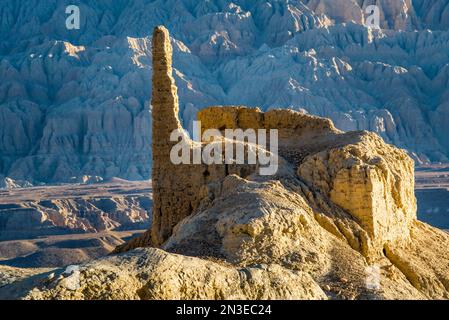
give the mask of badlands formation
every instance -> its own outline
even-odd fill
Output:
[[[154,30],[153,52],[153,184],[154,204],[152,228],[145,234],[116,249],[116,254],[69,269],[37,274],[1,288],[2,295],[12,298],[39,299],[449,299],[449,235],[417,220],[414,192],[414,163],[405,152],[385,143],[377,134],[362,131],[345,133],[336,129],[330,120],[287,110],[274,110],[264,113],[256,109],[241,107],[212,107],[198,114],[204,128],[279,128],[279,170],[275,176],[260,176],[256,165],[172,165],[168,158],[171,145],[169,131],[181,128],[178,118],[178,96],[172,73],[172,49],[168,32],[163,26]],[[197,142],[190,141],[193,148]]]
[[[151,111],[149,105],[151,94],[151,32],[156,25],[166,25],[172,34],[175,66],[174,73],[180,99],[180,119],[187,130],[198,112],[207,106],[240,104],[259,107],[263,112],[274,108],[289,108],[332,119],[336,127],[344,131],[365,130],[376,132],[387,142],[408,150],[417,161],[449,162],[449,15],[449,0],[195,0],[125,0],[103,1],[78,0],[81,14],[81,30],[67,30],[65,22],[67,1],[43,0],[2,0],[0,6],[0,160],[0,188],[7,187],[74,182],[85,176],[100,177],[106,180],[115,177],[131,180],[149,179],[151,175]],[[379,5],[381,31],[364,27],[366,6]]]

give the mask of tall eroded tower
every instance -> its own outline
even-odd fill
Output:
[[[152,170],[153,192],[153,221],[151,233],[152,241],[154,245],[161,245],[171,234],[172,228],[178,221],[173,221],[173,215],[176,215],[175,210],[182,210],[180,202],[183,198],[176,191],[180,178],[176,173],[179,168],[172,164],[170,160],[170,153],[171,149],[177,142],[170,142],[170,136],[173,130],[183,131],[178,117],[179,108],[177,90],[174,79],[172,75],[172,48],[168,31],[164,26],[159,26],[155,28],[153,35],[153,67],[152,90],[152,108],[153,129],[152,146],[153,166]]]

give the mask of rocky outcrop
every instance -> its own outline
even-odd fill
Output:
[[[156,245],[170,252],[224,260],[239,265],[278,264],[286,268],[310,273],[314,279],[327,279],[326,287],[335,288],[339,282],[328,278],[336,264],[342,269],[350,268],[339,260],[344,257],[353,261],[352,266],[360,269],[353,276],[353,288],[341,295],[347,297],[377,295],[381,297],[420,297],[445,298],[446,292],[438,287],[420,285],[409,281],[410,277],[390,254],[392,248],[405,248],[413,241],[411,230],[416,223],[416,201],[414,195],[414,164],[405,152],[385,143],[375,134],[364,132],[344,133],[336,129],[331,121],[288,110],[274,110],[264,113],[259,110],[242,107],[211,107],[199,112],[198,119],[201,123],[201,132],[210,129],[278,129],[280,167],[275,176],[261,176],[255,171],[247,177],[224,170],[195,186],[188,194],[198,190],[194,208],[189,198],[175,191],[186,190],[185,179],[196,181],[189,174],[197,175],[198,167],[183,164],[173,165],[169,157],[169,149],[174,145],[167,140],[171,130],[181,129],[177,117],[177,97],[170,71],[164,63],[170,62],[170,43],[154,41],[154,50],[165,49],[161,58],[155,51],[152,56],[158,57],[154,69],[159,70],[158,63],[163,62],[163,72],[154,78],[153,117],[153,134],[159,138],[153,146],[153,162],[161,165],[153,169],[154,181],[165,184],[165,188],[155,187],[155,197],[159,204],[159,219],[177,221],[171,225],[166,224],[167,236],[156,241],[145,237],[132,241],[117,251],[125,251],[138,246]],[[364,281],[360,274],[371,265],[388,270],[379,272],[379,282],[386,291],[370,292],[360,283]],[[173,193],[178,203],[186,202],[191,205],[182,220],[171,205]],[[165,29],[157,28],[154,37],[169,35]],[[161,224],[152,226],[152,236],[161,230]],[[440,247],[438,241],[433,241],[428,248]],[[176,179],[170,178],[166,172],[175,173]],[[215,173],[221,166],[214,166]],[[163,118],[169,122],[159,122]]]
[[[161,300],[234,299],[326,299],[325,293],[313,281],[308,274],[289,270],[276,265],[239,268],[221,263],[172,254],[156,249],[141,249],[126,255],[125,260],[121,257],[110,258],[93,262],[84,266],[72,274],[63,275],[60,279],[60,283],[54,290],[45,292],[37,290],[30,292],[26,299],[128,299]],[[93,287],[104,288],[101,293],[97,292]],[[94,281],[91,277],[102,274]],[[298,286],[294,284],[302,282],[303,286]]]
[[[362,131],[345,133],[336,129],[332,121],[289,110],[273,110],[263,113],[258,109],[239,107],[212,107],[201,112],[202,129],[262,128],[279,130],[279,167],[275,174],[262,176],[256,168],[260,165],[240,165],[233,171],[227,165],[173,164],[168,155],[173,144],[168,135],[182,129],[178,121],[176,88],[171,75],[171,49],[167,29],[158,26],[154,31],[153,135],[158,138],[153,145],[153,160],[156,165],[153,171],[154,204],[152,229],[142,236],[117,249],[121,254],[108,257],[50,276],[42,274],[30,280],[8,285],[1,290],[19,298],[34,299],[229,299],[445,299],[449,298],[448,277],[448,235],[416,220],[416,202],[413,192],[413,162],[405,152],[387,144],[375,134]],[[186,139],[189,150],[204,146],[206,141],[198,142]],[[240,143],[251,150],[252,145],[234,141],[236,148]],[[227,143],[227,138],[212,143]]]

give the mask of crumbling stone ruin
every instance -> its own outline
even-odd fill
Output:
[[[273,110],[263,113],[258,108],[213,106],[199,112],[198,119],[201,123],[201,131],[209,129],[277,129],[279,133],[279,156],[297,170],[298,176],[314,188],[319,189],[337,205],[356,218],[368,233],[370,239],[353,240],[353,245],[368,251],[374,247],[381,248],[386,241],[407,238],[409,225],[416,216],[416,202],[414,196],[413,161],[402,151],[386,145],[389,150],[371,158],[372,150],[384,146],[383,141],[375,135],[365,132],[355,132],[346,134],[336,129],[331,120],[312,116],[284,109]],[[118,250],[125,251],[131,248],[149,245],[159,247],[172,235],[173,229],[177,224],[196,210],[207,193],[208,185],[234,174],[243,178],[255,172],[257,165],[239,165],[173,164],[170,158],[170,152],[177,141],[170,141],[170,135],[175,130],[185,134],[178,117],[179,105],[177,90],[172,73],[172,48],[168,30],[162,26],[154,29],[153,42],[153,86],[152,90],[153,138],[153,168],[152,175],[154,200],[152,229],[142,237],[134,240]],[[361,145],[364,153],[356,147],[330,150],[352,143]],[[397,168],[387,167],[387,163],[382,157],[391,158]],[[185,138],[193,149],[200,143]],[[368,159],[366,164],[359,157]]]
[[[151,245],[160,246],[167,240],[176,224],[196,210],[201,200],[203,188],[213,181],[219,180],[230,174],[237,174],[241,176],[245,176],[252,172],[251,168],[241,166],[193,164],[187,165],[173,164],[170,158],[170,153],[173,147],[177,142],[170,141],[171,133],[175,130],[184,133],[178,118],[179,109],[177,91],[172,74],[172,48],[168,31],[164,27],[159,27],[154,30],[153,41],[153,95],[152,99],[153,125],[153,172],[152,179],[154,194],[153,223],[150,235],[148,239]],[[190,144],[192,149],[198,147],[198,143],[191,140],[186,135],[185,139]]]

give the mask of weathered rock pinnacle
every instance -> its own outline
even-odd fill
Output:
[[[156,27],[153,39],[153,222],[151,230],[117,250],[121,252],[144,246],[155,246],[166,251],[153,248],[141,249],[125,255],[111,257],[82,266],[79,289],[68,287],[74,276],[58,277],[42,288],[26,292],[26,299],[319,299],[327,298],[348,299],[449,299],[448,234],[416,220],[416,202],[413,192],[413,161],[405,152],[387,144],[376,134],[362,131],[345,133],[336,129],[330,120],[303,114],[290,110],[271,110],[264,113],[256,108],[214,106],[198,113],[202,129],[277,129],[279,146],[279,170],[273,175],[257,174],[256,166],[231,164],[173,164],[169,155],[177,141],[170,141],[172,130],[182,130],[178,117],[178,98],[172,72],[172,51],[168,31],[162,27]],[[241,147],[245,142],[228,139],[214,141],[215,145],[232,142],[234,147]],[[187,151],[202,145],[184,136]],[[18,291],[12,285],[8,290]],[[210,258],[224,263],[212,262]]]
[[[173,130],[182,130],[178,117],[179,108],[177,90],[172,74],[172,48],[168,31],[164,26],[159,26],[155,28],[153,35],[153,78],[152,97],[153,137],[152,144],[153,166],[152,177],[154,194],[153,221],[151,236],[154,245],[159,245],[170,235],[172,224],[179,221],[173,219],[174,210],[183,210],[177,206],[181,200],[179,195],[173,192],[174,186],[182,181],[173,181],[180,178],[173,174],[176,169],[170,162],[170,151],[175,142],[170,142],[170,135]]]

